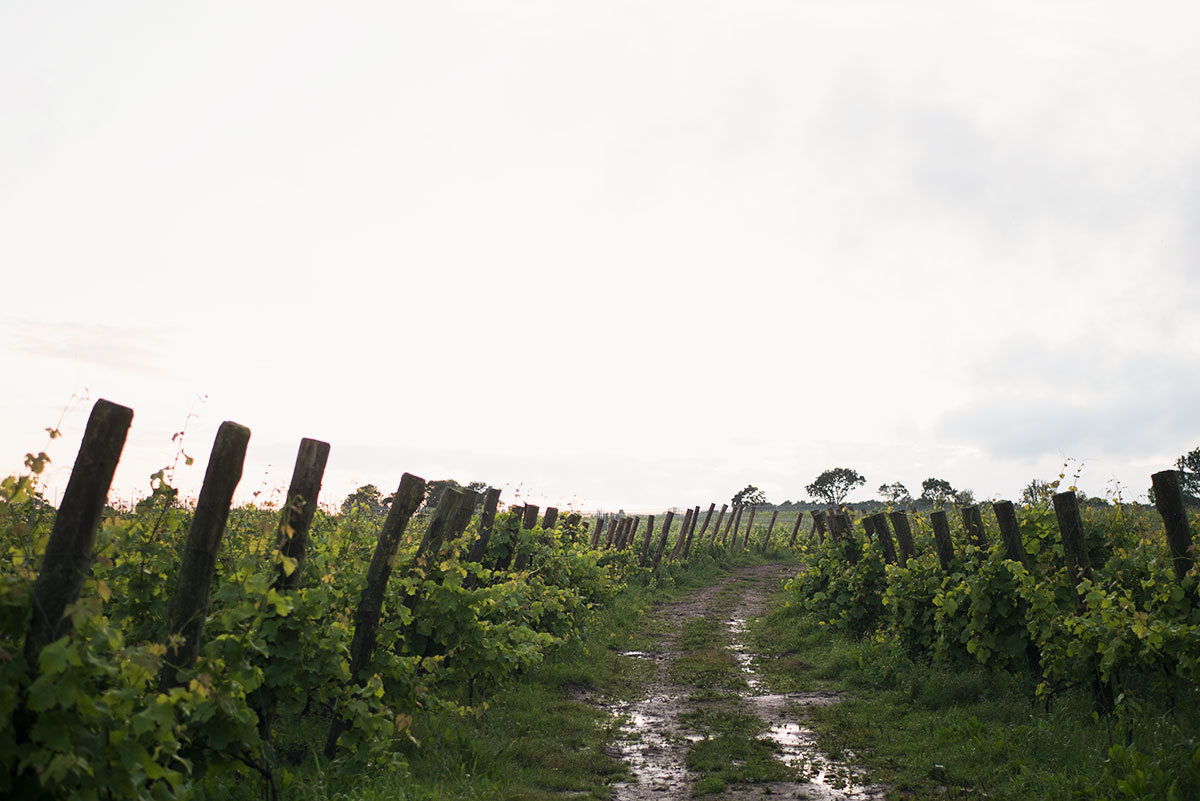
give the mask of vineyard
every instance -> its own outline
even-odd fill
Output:
[[[35,492],[45,455],[30,456],[27,475],[5,480],[0,496],[0,716],[0,789],[7,797],[164,799],[214,794],[229,777],[251,776],[265,798],[285,797],[305,765],[336,765],[340,771],[403,770],[418,715],[474,716],[509,681],[588,633],[591,619],[630,587],[668,586],[679,570],[736,552],[785,550],[804,564],[784,588],[787,626],[812,625],[858,641],[895,644],[915,663],[984,668],[1027,680],[1030,702],[1048,709],[1067,693],[1087,691],[1098,719],[1129,722],[1156,710],[1186,753],[1140,761],[1129,736],[1111,752],[1129,763],[1120,776],[1141,775],[1150,797],[1194,798],[1200,783],[1200,734],[1176,722],[1175,710],[1195,708],[1200,681],[1200,608],[1188,520],[1174,472],[1153,477],[1158,511],[1131,505],[1079,510],[1072,492],[1057,493],[1027,507],[997,502],[986,520],[979,505],[915,516],[899,509],[856,518],[842,509],[755,519],[754,505],[592,519],[528,505],[501,506],[500,492],[447,489],[431,509],[423,479],[405,474],[384,515],[362,504],[331,514],[315,508],[329,445],[304,439],[282,508],[230,507],[251,432],[230,422],[218,432],[197,502],[186,506],[161,473],[151,495],[126,512],[106,506],[107,493],[133,412],[101,400],[92,413],[66,494],[56,511]]]

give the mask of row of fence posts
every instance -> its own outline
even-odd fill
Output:
[[[68,484],[57,513],[33,590],[33,612],[23,651],[31,671],[36,672],[41,648],[69,633],[70,619],[63,612],[77,599],[92,563],[95,540],[112,480],[133,416],[132,409],[101,399],[93,407]],[[241,476],[251,430],[227,421],[218,430],[193,516],[167,618],[170,647],[159,680],[162,690],[176,685],[179,672],[190,668],[198,658],[217,557],[235,490]],[[355,682],[372,655],[387,582],[404,532],[425,496],[426,481],[404,473],[379,536],[355,616],[355,628],[350,651],[350,675]],[[296,567],[289,574],[281,563],[274,585],[283,592],[298,588],[308,536],[330,448],[327,442],[303,439],[278,525],[277,547]],[[480,497],[472,491],[448,488],[417,547],[414,566],[433,564],[442,545],[465,532]],[[1165,524],[1176,576],[1181,579],[1192,566],[1191,541],[1177,472],[1167,470],[1153,475],[1156,504]],[[649,516],[637,558],[657,573],[663,560],[688,559],[694,541],[703,542],[715,509],[711,503],[697,534],[700,506],[688,509],[671,553],[665,554],[675,512],[667,511],[651,556],[656,516]],[[1054,496],[1054,506],[1073,583],[1091,575],[1076,497],[1069,491]],[[916,555],[906,512],[894,511],[864,517],[867,534],[880,540],[887,561],[903,563]],[[748,547],[756,509],[753,505],[722,505],[707,543],[710,550],[720,541],[736,548],[744,512],[748,515],[740,548]],[[632,548],[641,518],[612,518],[607,522],[597,516],[590,544],[592,548]],[[519,547],[522,534],[536,527],[539,507],[527,504],[520,511],[520,530],[492,567],[525,569],[531,549]],[[483,495],[478,537],[467,554],[467,562],[483,563],[494,526],[500,491],[489,488]],[[993,505],[1009,559],[1026,562],[1011,502],[1001,501]],[[837,511],[812,511],[813,531],[823,542],[827,534],[852,541],[850,515]],[[953,553],[945,511],[931,514],[938,559],[948,570]],[[964,528],[976,544],[987,547],[979,507],[970,505],[962,510]],[[346,723],[335,714],[324,751],[331,757]],[[33,720],[26,712],[16,720],[18,737],[27,737]],[[541,526],[546,531],[557,525],[558,509],[547,508]],[[270,733],[270,695],[259,713],[265,733]],[[760,548],[768,548],[779,513],[775,509]],[[793,526],[789,547],[794,546],[804,513],[800,513]],[[583,520],[577,513],[565,520],[572,532]]]
[[[1193,547],[1178,471],[1168,470],[1152,474],[1152,485],[1156,507],[1163,521],[1176,581],[1182,581],[1194,564]],[[1052,500],[1069,579],[1073,588],[1093,576],[1077,497],[1073,490],[1055,494]],[[903,566],[917,556],[908,515],[903,510],[864,515],[862,522],[866,536],[879,542],[886,562]],[[1006,558],[1028,568],[1028,557],[1024,549],[1013,503],[1003,499],[992,504]],[[936,552],[942,571],[950,572],[954,554],[946,510],[934,510],[930,516]],[[962,527],[971,543],[985,551],[989,546],[979,505],[970,505],[961,508]],[[859,558],[851,534],[853,521],[847,511],[828,512],[830,535],[848,542],[847,558],[854,562]],[[1098,706],[1106,710],[1112,707],[1112,690],[1101,682],[1098,667],[1093,657],[1093,694]],[[1025,651],[1031,671],[1038,670],[1040,656],[1030,643]],[[1073,595],[1076,611],[1087,612],[1087,599],[1076,591]],[[814,511],[815,528],[824,532],[825,515]]]
[[[101,399],[94,405],[62,501],[59,505],[32,592],[32,614],[24,645],[26,661],[35,678],[41,649],[70,632],[70,617],[63,613],[78,597],[93,562],[95,542],[110,487],[133,418],[132,409]],[[180,672],[189,669],[198,659],[217,557],[248,446],[250,429],[227,421],[218,430],[193,514],[167,615],[168,650],[158,679],[161,691],[177,686]],[[403,535],[426,494],[426,480],[406,473],[402,478],[380,532],[354,618],[354,632],[349,652],[350,675],[356,683],[373,654],[386,588]],[[305,438],[301,443],[287,495],[278,523],[276,545],[283,556],[273,586],[283,593],[299,588],[308,539],[318,497],[330,449],[329,443]],[[450,487],[444,492],[417,548],[412,566],[422,568],[436,562],[441,546],[461,535],[470,523],[476,505],[482,503],[478,534],[465,559],[483,565],[496,518],[500,489],[490,488],[482,494]],[[489,567],[522,569],[529,563],[530,549],[520,547],[524,533],[538,525],[538,506],[509,509],[521,515],[518,532]],[[269,737],[272,717],[272,697],[269,687],[259,695],[260,732]],[[324,752],[331,758],[348,724],[334,712]],[[24,708],[13,719],[19,742],[27,739],[36,719]],[[558,524],[558,509],[547,508],[541,524],[546,531]],[[573,531],[583,518],[573,513],[564,522]],[[464,580],[469,589],[477,583],[474,572]],[[405,602],[411,609],[419,598],[410,594]],[[294,569],[284,569],[288,559]]]

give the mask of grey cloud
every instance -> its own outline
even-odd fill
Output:
[[[1195,356],[1185,350],[1172,354],[1110,353],[1083,342],[1054,348],[1025,338],[1007,342],[968,370],[967,380],[977,387],[970,400],[944,417],[937,429],[942,436],[974,442],[992,455],[1007,458],[1061,453],[1078,458],[1101,456],[1140,457],[1162,451],[1182,451],[1200,444],[1200,420],[1194,411],[1200,407],[1200,372],[1195,371]]]
[[[145,376],[173,376],[177,373],[171,366],[171,343],[178,333],[176,329],[151,326],[121,326],[26,320],[14,320],[7,327],[15,350],[42,358],[81,362]]]

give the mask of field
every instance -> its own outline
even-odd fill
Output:
[[[305,506],[302,492],[290,491],[284,508],[228,507],[234,481],[212,467],[198,503],[186,506],[161,476],[153,495],[127,511],[103,506],[107,485],[70,489],[57,511],[39,497],[34,458],[28,475],[5,481],[0,504],[0,715],[0,789],[14,798],[469,798],[638,797],[632,789],[651,780],[631,755],[629,720],[655,717],[631,710],[666,687],[680,700],[659,711],[662,742],[677,752],[668,797],[806,787],[814,764],[846,766],[843,790],[896,797],[1196,799],[1200,793],[1200,607],[1189,541],[1195,515],[1130,505],[1077,506],[1073,492],[1051,494],[1020,507],[1000,504],[927,511],[707,512],[601,519],[527,506],[500,509],[498,492],[445,491],[430,505],[424,480],[407,475],[388,504],[350,503],[334,515]],[[769,732],[815,730],[815,744],[802,759]],[[214,448],[212,466],[235,455],[238,430]],[[741,584],[728,571],[772,564]],[[321,450],[309,442],[297,463],[301,468]]]

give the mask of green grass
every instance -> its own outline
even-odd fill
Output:
[[[328,762],[317,756],[328,721],[279,722],[276,729],[292,755],[301,759],[281,782],[281,797],[303,801],[435,801],[525,799],[536,801],[562,798],[565,793],[577,798],[608,799],[612,783],[628,776],[626,765],[608,754],[607,747],[617,737],[618,721],[585,700],[585,696],[632,701],[655,666],[648,660],[622,656],[621,651],[654,651],[666,624],[649,613],[650,606],[711,583],[733,566],[760,562],[759,554],[732,557],[695,558],[686,567],[671,563],[648,586],[632,585],[606,609],[593,614],[584,633],[547,655],[547,660],[491,692],[484,707],[475,714],[415,710],[411,733],[417,742],[398,741],[393,767],[363,770]],[[267,796],[258,777],[209,776],[198,784],[196,798],[256,801]],[[698,659],[695,668],[732,676],[729,661],[715,652],[710,660]],[[695,628],[696,642],[718,636],[718,621]]]
[[[808,725],[818,733],[823,750],[836,759],[853,753],[852,763],[866,770],[868,780],[890,786],[891,797],[910,799],[987,798],[997,801],[1037,799],[1172,799],[1194,801],[1200,797],[1200,716],[1196,688],[1181,688],[1176,704],[1159,701],[1136,714],[1108,718],[1096,717],[1086,687],[1059,696],[1048,710],[1034,699],[1032,682],[1026,677],[969,666],[951,666],[910,660],[894,643],[852,640],[814,625],[783,609],[751,627],[752,641],[760,651],[772,655],[760,664],[767,684],[777,693],[828,688],[847,693],[838,705],[810,708]]]

